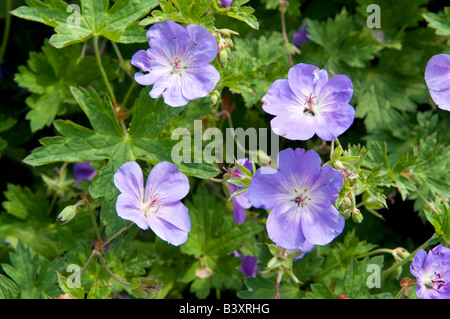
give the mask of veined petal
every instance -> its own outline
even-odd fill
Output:
[[[181,173],[175,165],[168,162],[160,162],[153,167],[148,176],[145,189],[145,199],[147,203],[153,197],[157,196],[159,203],[166,204],[179,201],[188,194],[190,187],[188,179],[183,173]]]
[[[302,106],[306,99],[299,100],[295,94],[291,91],[288,80],[281,79],[273,82],[266,94],[262,99],[263,104],[262,107],[265,112],[274,115],[278,115],[288,111],[295,113],[302,110]]]
[[[173,59],[175,56],[180,57],[184,55],[188,46],[188,40],[187,33],[184,27],[170,20],[162,22],[158,22],[153,25],[148,29],[147,34],[147,38],[149,38],[149,44],[150,48],[157,48],[165,53],[165,55]]]
[[[446,54],[439,54],[434,56],[428,61],[425,72],[425,80],[429,89],[436,91],[446,90],[446,89],[450,88],[450,55]]]
[[[340,104],[338,105],[329,105],[325,108],[321,109],[319,114],[315,118],[317,122],[316,131],[317,136],[326,141],[331,141],[346,131],[353,124],[355,116],[355,109],[351,105],[347,104]]]
[[[339,104],[348,104],[353,96],[353,87],[352,82],[348,76],[344,75],[337,75],[327,81],[318,94],[317,104],[320,105],[320,108],[325,107],[330,104],[336,105]]]
[[[173,107],[183,106],[189,103],[190,100],[182,94],[182,77],[181,73],[175,74],[169,76],[168,84],[166,88],[162,93],[163,98],[165,103]]]
[[[297,249],[303,246],[306,239],[302,231],[300,214],[299,210],[295,204],[285,203],[281,203],[272,209],[267,219],[266,226],[269,238],[277,245],[287,249]]]
[[[233,221],[239,224],[243,223],[245,221],[246,217],[246,212],[242,206],[238,203],[236,198],[235,196],[232,200],[234,205],[234,210]]]
[[[151,66],[151,62],[150,61],[149,56],[146,50],[139,50],[139,51],[135,53],[132,57],[131,62],[132,65],[139,68],[143,71],[150,71]]]
[[[183,96],[188,99],[191,100],[202,97],[205,97],[214,90],[220,78],[220,73],[211,65],[207,64],[203,66],[196,68],[189,68],[182,74],[181,81],[181,88]]]
[[[262,169],[260,167],[252,179],[250,186],[247,192],[251,205],[257,208],[271,209],[281,203],[288,202],[292,199],[290,193],[291,186],[288,181],[280,171],[270,174],[264,174]]]
[[[188,213],[188,209],[179,201],[173,203],[161,205],[156,213],[150,215],[147,219],[149,227],[154,231],[157,236],[171,244],[177,246],[186,242],[191,226],[190,218]]]
[[[122,218],[133,222],[140,228],[144,230],[148,229],[148,223],[145,217],[144,213],[141,208],[142,203],[137,202],[134,196],[130,195],[126,193],[124,194],[120,194],[117,199],[116,204],[116,209],[118,216]]]
[[[170,69],[166,67],[154,66],[149,70],[149,73],[145,74],[138,72],[134,74],[134,78],[136,82],[142,85],[152,85],[158,81],[160,80],[163,81],[170,73]]]
[[[316,131],[316,120],[311,116],[304,115],[301,111],[291,112],[291,109],[286,109],[285,113],[281,113],[270,121],[271,127],[275,134],[279,135],[287,139],[294,140],[307,140],[313,137]]]
[[[341,233],[345,224],[345,220],[336,208],[332,204],[327,208],[321,207],[317,207],[314,205],[307,205],[302,208],[301,217],[301,226],[304,235],[309,242],[316,245],[325,245],[329,243]]]
[[[218,47],[217,41],[213,35],[207,31],[207,29],[202,26],[194,24],[190,24],[186,27],[186,31],[189,39],[189,45],[183,58],[187,60],[192,67],[199,66],[207,64],[213,61],[217,55]]]
[[[142,203],[144,198],[143,175],[142,171],[139,165],[135,162],[127,162],[120,167],[114,175],[114,182],[115,186],[119,189],[121,193],[126,194],[131,198],[134,198],[134,203]]]
[[[312,93],[312,96],[318,96],[321,89],[326,83],[328,79],[328,75],[326,70],[320,69],[316,66],[307,64],[300,63],[290,68],[288,75],[289,84],[292,90],[301,101],[306,101],[306,97],[309,97]]]

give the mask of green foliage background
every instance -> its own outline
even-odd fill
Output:
[[[39,299],[70,295],[79,298],[153,298],[275,298],[277,278],[281,298],[331,299],[344,295],[350,298],[396,298],[401,290],[400,280],[410,276],[408,263],[416,250],[440,243],[450,246],[450,154],[449,113],[438,108],[431,99],[423,77],[426,64],[434,54],[450,53],[450,8],[443,8],[440,1],[414,0],[290,0],[288,7],[280,0],[235,0],[230,9],[222,8],[218,0],[131,0],[82,0],[69,2],[81,7],[80,28],[72,28],[69,22],[73,12],[63,0],[7,0],[0,3],[0,29],[4,51],[1,56],[0,143],[1,180],[0,235],[0,298]],[[170,246],[151,233],[132,226],[115,238],[97,259],[94,246],[128,225],[114,212],[118,191],[112,182],[113,174],[126,161],[138,161],[146,175],[155,163],[171,160],[171,150],[177,142],[170,139],[173,128],[183,127],[193,130],[193,120],[202,119],[203,127],[268,128],[270,117],[261,110],[261,99],[275,79],[286,78],[290,66],[298,63],[309,63],[325,69],[331,74],[346,74],[353,80],[354,94],[351,103],[356,109],[355,123],[339,139],[341,153],[330,157],[330,145],[316,138],[305,142],[282,140],[280,149],[301,147],[316,150],[322,157],[324,164],[353,171],[355,175],[347,181],[336,204],[346,197],[353,197],[364,218],[362,222],[348,216],[344,232],[329,245],[317,247],[294,263],[280,251],[274,252],[265,230],[266,210],[250,209],[243,225],[233,224],[233,207],[223,186],[210,178],[222,178],[221,166],[205,163],[179,164],[179,169],[190,177],[191,192],[184,201],[191,215],[192,229],[187,242],[179,247]],[[147,46],[145,33],[150,24],[168,19],[181,23],[201,24],[230,46],[212,63],[222,75],[216,89],[209,97],[192,101],[185,107],[173,108],[148,97],[149,88],[140,87],[131,79],[135,69],[130,64],[131,55]],[[72,163],[90,161],[98,172],[92,181],[74,185]],[[258,276],[245,278],[239,267],[241,260],[233,255],[233,251],[258,257]],[[67,206],[80,201],[80,193],[88,198],[89,204],[78,209],[75,219],[65,225],[55,218]],[[381,29],[369,29],[366,24],[369,4],[380,5]],[[69,265],[87,266],[81,278],[82,288],[68,286]],[[382,271],[381,288],[369,288],[367,265],[378,265]],[[297,48],[291,43],[294,33],[307,20],[309,40]],[[401,262],[393,250],[400,246],[412,254]],[[414,287],[409,287],[410,298],[417,298]],[[93,226],[93,219],[99,226],[99,233]],[[142,287],[157,286],[158,291]]]

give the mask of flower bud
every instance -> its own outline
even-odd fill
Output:
[[[364,217],[363,216],[360,211],[360,210],[355,208],[352,212],[352,220],[356,223],[361,223]]]
[[[223,49],[222,49],[219,54],[219,62],[221,63],[222,67],[225,67],[228,61],[228,55],[227,50]]]
[[[71,220],[76,216],[77,206],[75,205],[71,205],[66,207],[65,207],[58,216],[57,218],[60,222],[65,223],[69,222]]]
[[[334,162],[340,159],[341,156],[343,151],[342,147],[340,145],[336,147],[333,152],[331,158],[332,162]]]

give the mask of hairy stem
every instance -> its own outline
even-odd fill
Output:
[[[5,54],[8,41],[10,32],[11,22],[11,14],[9,14],[10,9],[11,11],[12,4],[12,0],[6,0],[5,21],[5,25],[3,35],[3,37],[0,49],[0,65],[4,64],[3,63],[3,59]]]

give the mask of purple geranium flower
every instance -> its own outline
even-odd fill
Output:
[[[233,1],[234,0],[220,0],[221,5],[223,8],[231,6],[231,5]]]
[[[425,250],[419,250],[415,256],[410,266],[411,274],[416,277],[418,285],[416,289],[416,293],[420,299],[450,299],[450,249],[445,247],[442,245],[438,245],[427,253]]]
[[[246,218],[246,214],[245,209],[251,208],[252,206],[248,198],[248,192],[243,193],[238,195],[232,198],[233,203],[234,207],[234,222],[238,223],[240,224],[244,222]],[[251,172],[253,171],[253,167],[249,160],[247,158],[243,159],[240,159],[236,161],[246,168]],[[231,177],[241,177],[244,175],[237,166],[232,169],[228,172],[231,174]],[[243,187],[229,183],[227,183],[228,188],[231,194],[243,188]]]
[[[302,24],[300,28],[294,33],[293,38],[292,45],[293,43],[296,47],[300,48],[303,43],[305,42],[309,42],[307,26],[307,20],[305,19]]]
[[[160,238],[176,246],[185,242],[191,227],[190,217],[187,208],[180,200],[188,194],[190,186],[187,177],[182,173],[178,169],[175,165],[167,162],[162,162],[155,165],[148,176],[144,190],[143,174],[139,165],[135,162],[129,162],[122,165],[114,175],[114,182],[116,186],[121,192],[117,199],[116,208],[118,214],[121,218],[132,221],[139,227],[144,230],[150,227]]]
[[[255,277],[258,271],[258,269],[256,265],[258,261],[258,258],[254,256],[248,255],[240,255],[238,251],[234,251],[234,256],[239,258],[243,261],[242,262],[239,268],[244,274],[245,277]]]
[[[220,78],[220,74],[210,63],[215,59],[218,49],[217,40],[203,26],[191,24],[185,28],[169,20],[162,22],[155,23],[147,32],[150,48],[146,50],[140,50],[132,56],[131,64],[148,73],[144,74],[139,72],[135,73],[135,81],[142,85],[154,85],[149,94],[152,98],[157,98],[162,95],[166,104],[174,107],[186,105],[191,100],[207,96],[215,87]]]
[[[260,168],[252,179],[248,192],[249,199],[253,206],[271,211],[267,219],[266,225],[269,237],[278,246],[288,249],[300,249],[305,250],[313,245],[324,245],[329,243],[342,232],[344,225],[344,219],[333,204],[336,200],[343,185],[343,174],[329,166],[322,167],[320,156],[313,150],[306,151],[297,147],[296,151],[287,148],[279,153],[279,171],[266,166],[267,173]]]
[[[328,80],[327,71],[311,65],[301,63],[294,66],[288,71],[288,80],[284,79],[276,80],[270,87],[267,93],[262,99],[264,112],[277,116],[271,120],[271,126],[275,133],[288,139],[295,140],[308,140],[316,134],[323,140],[331,141],[348,129],[354,121],[355,111],[349,103],[353,94],[352,81],[345,75],[337,75]]]
[[[426,67],[425,74],[425,80],[430,92],[431,97],[438,107],[444,110],[450,111],[450,55],[444,54],[439,54],[432,57],[429,61]]]
[[[78,162],[80,163],[75,163],[73,167],[73,174],[76,179],[75,184],[81,183],[84,179],[85,180],[91,181],[93,177],[97,174],[97,171],[92,167],[90,162]]]

